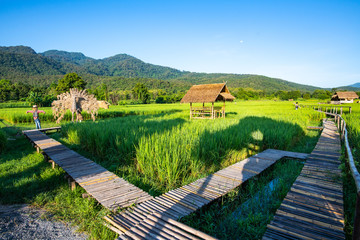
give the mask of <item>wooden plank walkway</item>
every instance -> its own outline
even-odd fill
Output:
[[[51,131],[60,131],[61,129],[60,125],[59,127],[55,127],[45,128],[37,129],[22,131],[25,132],[29,132],[38,131],[46,133],[46,132]]]
[[[239,162],[199,180],[174,190],[172,190],[160,196],[137,205],[118,214],[110,215],[104,218],[110,223],[109,227],[120,234],[119,239],[152,239],[156,238],[165,239],[211,239],[211,237],[197,231],[197,236],[192,232],[196,230],[187,227],[188,230],[173,228],[180,224],[177,220],[195,211],[205,205],[221,197],[251,178],[259,174],[282,158],[286,157],[302,159],[306,159],[308,154],[269,149]]]
[[[265,233],[262,239],[345,239],[344,230],[344,223],[342,182],[340,176],[341,172],[337,167],[341,164],[339,159],[341,147],[340,137],[335,124],[331,121],[324,121],[324,129],[314,150],[309,156],[301,172],[276,213],[273,220],[268,225]]]
[[[117,209],[129,206],[135,203],[140,203],[154,198],[139,188],[118,177],[118,176],[92,161],[71,150],[57,141],[49,137],[40,131],[38,130],[30,130],[28,131],[23,131],[24,135],[32,142],[34,146],[43,151],[43,154],[60,166],[70,177],[82,187],[94,198],[105,207],[113,211]],[[53,130],[57,130],[54,128],[49,129],[42,129],[42,131]]]

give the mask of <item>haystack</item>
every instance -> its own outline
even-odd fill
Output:
[[[99,108],[108,109],[109,109],[109,106],[111,104],[106,101],[97,101]]]

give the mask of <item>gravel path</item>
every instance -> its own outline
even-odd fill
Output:
[[[51,216],[46,219],[42,219],[42,216],[48,216],[44,210],[35,208],[25,204],[20,204],[16,205],[0,205],[0,240],[15,239],[73,239],[78,240],[87,239],[87,235],[75,232],[76,228],[58,221],[51,220]]]

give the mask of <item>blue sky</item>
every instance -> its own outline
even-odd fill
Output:
[[[185,1],[127,1],[123,0],[93,1],[34,1],[0,0],[0,46],[26,45],[38,52],[54,49],[79,52],[94,58],[103,58],[122,53],[127,53],[149,63],[173,67],[178,69],[199,72],[245,73],[266,75],[300,83],[323,87],[333,87],[360,82],[360,1],[316,1],[272,1],[267,0],[231,1]]]

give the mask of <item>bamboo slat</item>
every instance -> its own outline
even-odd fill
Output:
[[[134,203],[138,203],[152,199],[150,195],[133,185],[120,178],[99,165],[64,146],[60,143],[41,132],[42,130],[44,132],[54,130],[58,130],[61,128],[47,128],[49,129],[23,131],[24,134],[34,145],[43,150],[44,156],[50,159],[60,167],[63,168],[66,173],[88,192],[88,194],[94,198],[105,207],[111,210],[114,210],[120,207],[130,206]],[[109,223],[114,227],[113,223]]]
[[[344,221],[342,183],[340,176],[341,171],[338,169],[341,145],[340,138],[335,123],[330,121],[324,121],[324,128],[318,143],[306,162],[303,169],[277,211],[273,219],[268,225],[265,233],[262,239],[291,239],[295,238],[308,239],[344,239]]]

